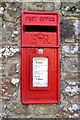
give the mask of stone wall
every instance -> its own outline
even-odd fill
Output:
[[[0,101],[1,105],[0,110],[0,117],[3,118],[79,118],[79,96],[78,98],[79,92],[79,88],[78,90],[80,76],[79,75],[80,70],[79,63],[79,57],[80,51],[79,47],[80,37],[80,5],[79,7],[80,2],[59,2],[61,1],[55,2],[12,2],[12,0],[6,2],[1,1],[0,4],[0,88],[1,94]],[[61,81],[60,102],[57,104],[40,104],[34,105],[36,104],[30,105],[22,105],[21,101],[20,100],[20,43],[21,39],[20,34],[20,28],[21,12],[25,10],[26,11],[54,11],[59,12],[61,17],[60,16],[61,25],[60,27],[61,35]]]

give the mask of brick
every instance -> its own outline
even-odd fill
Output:
[[[12,80],[14,79],[8,78],[3,78],[2,83],[3,81],[2,88],[2,98],[5,99],[16,98],[17,97],[17,93],[18,87],[17,88],[16,84],[14,84]],[[16,80],[16,79],[15,78],[15,80]]]
[[[63,72],[63,74],[61,76],[61,80],[69,80],[70,79],[72,80],[75,79],[73,80],[78,79],[78,73],[76,72],[77,73],[72,72],[74,73],[68,72]]]
[[[15,23],[7,21],[5,21],[7,22],[3,21],[3,25],[2,32],[3,36],[2,37],[3,41],[2,41],[4,45],[15,45],[20,44],[20,23],[18,22],[19,23]],[[15,35],[15,33],[16,33],[16,34]]]
[[[46,10],[45,11],[47,10],[48,11],[53,11],[54,9],[54,2],[39,2],[41,3],[37,2],[30,2],[29,4],[29,2],[25,4],[25,1],[23,4],[23,10],[27,10],[32,11],[32,10],[35,11],[39,10],[38,11]]]
[[[9,103],[7,107],[10,113],[9,112],[10,117],[12,113],[16,114],[17,116],[22,114],[24,118],[25,117],[26,118],[28,114],[31,114],[29,110],[28,112],[28,106],[23,105],[19,102],[15,102],[15,101],[11,103]],[[12,117],[15,118],[15,116]],[[22,119],[22,116],[21,117]]]
[[[77,102],[78,104],[78,100],[76,101],[74,100],[76,97],[77,99],[79,94],[78,83],[79,83],[78,78],[76,79],[69,79],[61,82],[62,86],[66,86],[61,88],[62,93],[63,97],[64,95],[67,100],[68,98],[72,100],[71,96],[72,98],[73,96],[73,100],[72,102]],[[69,99],[69,101],[70,101],[70,100]]]
[[[33,113],[35,117],[39,117],[43,116],[46,117],[50,116],[50,117],[54,115],[53,109],[54,111],[54,105],[37,105],[39,106],[35,106],[33,111],[35,112]]]
[[[62,2],[62,8],[61,6],[62,11],[62,15],[67,16],[72,16],[70,17],[75,16],[79,16],[80,13],[79,2]]]
[[[68,21],[63,19],[62,21],[61,19],[61,26],[60,24],[61,28],[61,32],[60,30],[61,34],[61,39],[63,43],[65,41],[63,40],[70,39],[68,40],[72,39],[70,40],[74,39],[75,35],[74,27],[73,22],[74,21]]]
[[[76,17],[76,19],[72,19],[70,16],[70,20],[69,18],[68,20],[66,16],[65,18],[61,20],[61,32],[60,30],[61,34],[61,41],[64,43],[65,42],[69,43],[67,42],[73,43],[71,42],[76,43],[79,41],[80,37],[80,24],[79,26],[80,22],[80,19]]]
[[[16,93],[16,86],[15,86],[11,83],[7,83],[7,82],[3,84],[2,89],[2,96],[5,97],[9,97],[14,96],[14,93]]]
[[[16,64],[11,64],[9,71],[8,70],[8,75],[12,76],[12,75],[16,74]]]
[[[74,60],[72,56],[72,58],[70,57],[65,57],[64,59],[63,57],[62,64],[62,71],[71,72],[77,72],[78,70],[78,58],[74,58]]]
[[[79,20],[80,19],[79,16],[65,16],[64,19],[67,20]]]
[[[20,53],[19,48],[18,46],[13,46],[10,45],[2,47],[1,52],[3,61],[4,60],[5,61],[12,58],[17,57],[19,58],[19,51]]]
[[[78,49],[79,49],[78,45],[72,44],[64,44],[62,47],[62,54],[75,55],[79,54],[78,53]]]
[[[66,44],[67,43],[71,43],[75,42],[75,39],[65,39]]]
[[[76,54],[65,54],[66,57],[77,57],[78,59],[78,55]]]
[[[13,76],[11,77],[15,76],[19,76],[19,72],[20,72],[19,68],[19,64],[20,62],[17,58],[17,57],[12,58],[14,59],[9,60],[3,64],[4,68],[3,71],[3,75],[8,76]],[[14,62],[11,62],[12,61]]]

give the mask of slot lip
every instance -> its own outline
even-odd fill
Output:
[[[22,11],[22,14],[36,14],[43,15],[41,14],[46,15],[48,14],[49,15],[59,15],[61,14],[57,12],[47,11]]]

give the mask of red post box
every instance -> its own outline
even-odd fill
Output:
[[[58,103],[60,99],[60,38],[59,31],[60,33],[59,18],[60,20],[59,15],[57,12],[44,12],[34,11],[36,12],[30,11],[23,11],[22,14],[21,27],[22,25],[21,34],[21,57],[21,100],[23,104],[48,104]]]

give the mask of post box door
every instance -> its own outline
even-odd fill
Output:
[[[22,99],[22,103],[26,104],[39,103],[57,103],[59,100],[59,73],[58,75],[59,71],[59,49],[53,48],[43,48],[44,50],[44,54],[39,54],[37,53],[38,49],[39,48],[22,48],[22,55],[23,53],[22,57],[23,61],[22,62],[24,70],[23,68],[22,71],[23,74],[22,75],[23,80],[21,84],[23,84],[22,87],[22,93],[23,91],[22,96],[23,94]],[[39,72],[37,73],[34,72]],[[37,60],[37,64],[36,62]],[[42,67],[41,65],[42,63]],[[35,80],[36,79],[38,80]],[[41,79],[43,80],[40,80]]]

